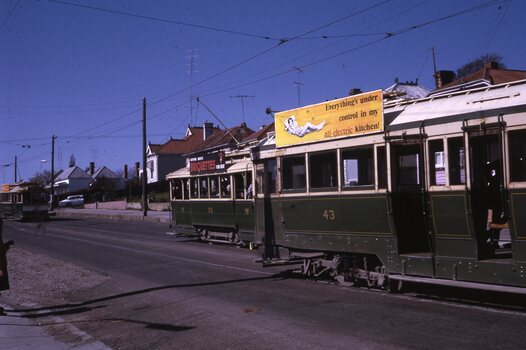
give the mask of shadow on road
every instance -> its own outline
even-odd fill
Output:
[[[258,277],[211,282],[169,285],[154,287],[117,294],[93,299],[81,302],[31,308],[15,309],[4,309],[4,313],[21,313],[21,315],[7,315],[11,317],[17,317],[32,318],[44,316],[63,315],[66,313],[72,314],[72,313],[89,311],[95,308],[88,308],[85,306],[89,305],[112,300],[148,293],[161,290],[181,288],[189,288],[207,286],[220,285],[251,282],[281,278],[281,275],[272,275],[270,276]],[[40,312],[36,314],[32,313]]]
[[[41,322],[37,324],[28,324],[24,325],[16,324],[5,324],[7,323],[0,324],[0,326],[35,327],[58,326],[64,324],[85,324],[89,323],[110,322],[124,322],[137,324],[144,325],[146,329],[147,329],[176,332],[190,330],[196,328],[192,326],[175,325],[164,323],[151,322],[131,319],[121,318],[96,318],[98,319],[86,320],[71,321],[55,322]]]

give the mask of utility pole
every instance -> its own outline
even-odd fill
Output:
[[[17,182],[17,157],[15,154],[14,167],[14,181],[16,185]]]
[[[298,103],[298,107],[301,106],[301,86],[304,85],[301,81],[301,74],[305,72],[301,69],[295,66],[292,66],[292,68],[298,71],[298,81],[293,82],[297,87]]]
[[[147,173],[146,168],[147,170],[146,161],[146,99],[147,98],[143,97],[143,110],[142,129],[143,137],[142,150],[143,162],[142,185],[142,196],[143,212],[143,216],[146,218],[148,209],[147,196]]]
[[[244,99],[247,98],[253,98],[256,96],[252,95],[237,95],[235,96],[229,96],[232,98],[240,98],[241,100],[242,109],[243,123],[245,123],[245,119],[244,104]]]
[[[52,142],[51,161],[51,209],[50,207],[51,210],[54,209],[54,184],[55,178],[54,169],[54,165],[55,141],[56,137],[53,133],[52,138]]]
[[[431,48],[432,52],[433,66],[434,72],[435,86],[438,90],[439,87],[437,74],[436,61],[435,55],[435,51],[434,47]]]
[[[194,53],[195,49],[187,50],[188,53],[189,51],[189,56],[184,57],[190,60],[189,64],[186,65],[189,66],[190,81],[190,123],[188,124],[192,125],[193,121],[194,100],[193,91],[193,76],[196,71],[195,70],[195,64],[194,59],[198,58]],[[196,117],[197,119],[197,114]]]

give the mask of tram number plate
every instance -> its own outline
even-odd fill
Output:
[[[330,209],[327,209],[323,211],[323,217],[328,221],[334,221],[335,219],[335,211]]]

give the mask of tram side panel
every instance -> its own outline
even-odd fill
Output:
[[[236,227],[235,221],[234,202],[229,200],[230,201],[192,201],[192,222],[195,227],[209,228],[212,230],[234,230]]]
[[[235,200],[234,211],[235,226],[239,234],[239,238],[243,241],[250,242],[256,242],[255,233],[255,215],[254,211],[255,205],[252,200],[246,200],[238,201],[240,200],[236,201]]]
[[[194,234],[195,230],[193,226],[192,215],[192,203],[188,200],[174,200],[171,205],[172,209],[172,227],[177,233],[184,234]]]
[[[511,212],[510,229],[515,260],[521,263],[526,263],[526,190],[522,189],[523,190],[510,190],[509,193],[510,210]],[[522,265],[523,275],[526,268],[526,266]]]

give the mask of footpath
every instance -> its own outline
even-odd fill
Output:
[[[13,313],[10,306],[4,305],[0,293],[0,308],[5,308],[5,313],[0,313],[0,349],[5,350],[11,349],[16,350],[51,349],[56,350],[69,349],[96,350],[109,348],[97,341],[89,341],[76,345],[62,343],[46,332],[45,325],[38,323],[33,320],[19,316],[17,313]],[[139,210],[84,209],[59,208],[55,211],[53,217],[62,218],[76,218],[121,221],[145,221],[169,224],[170,220],[170,212],[164,211],[148,211],[147,216],[143,216],[143,212]],[[9,229],[4,226],[4,235],[8,234]]]
[[[65,208],[59,208],[54,212],[55,217],[64,218],[78,218],[95,219],[119,221],[142,221],[166,223],[170,223],[170,212],[166,211],[148,211],[146,216],[143,216],[143,210],[126,210],[104,209],[87,209]]]

